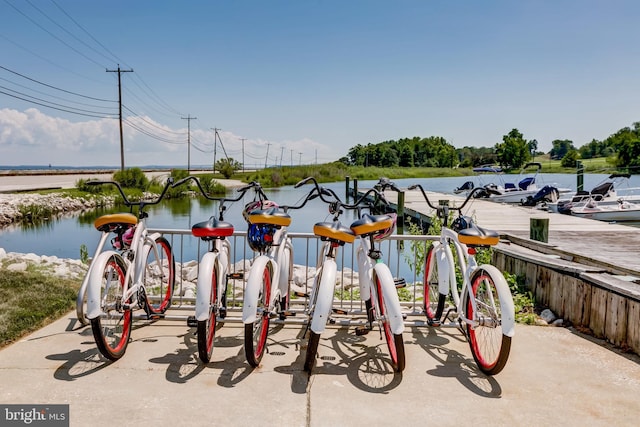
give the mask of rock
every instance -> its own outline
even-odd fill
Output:
[[[557,317],[550,309],[546,309],[541,312],[540,317],[544,320],[549,324],[551,324],[555,319],[556,321]]]
[[[551,325],[556,327],[560,327],[564,326],[564,320],[560,318],[559,318],[555,320],[551,323]]]

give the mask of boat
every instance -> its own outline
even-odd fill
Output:
[[[571,209],[586,203],[592,200],[597,202],[601,206],[612,206],[617,205],[619,200],[640,204],[640,188],[629,187],[630,174],[622,173],[615,173],[610,175],[598,184],[590,191],[579,191],[573,194],[571,197],[561,198],[554,202],[550,202],[546,203],[546,207],[549,212],[571,214]]]
[[[571,215],[583,218],[593,219],[601,221],[612,222],[619,222],[640,221],[640,204],[634,203],[620,199],[615,205],[607,204],[604,205],[593,199],[571,208]]]
[[[562,194],[570,193],[571,189],[563,188],[553,184],[543,185],[539,186],[539,174],[543,164],[536,162],[532,162],[524,165],[515,181],[513,182],[505,182],[501,174],[501,168],[496,175],[498,184],[494,183],[488,184],[483,187],[488,190],[481,195],[491,201],[499,203],[507,203],[530,204],[532,199],[539,196],[541,200],[555,200]],[[482,171],[485,172],[491,172],[491,167]]]

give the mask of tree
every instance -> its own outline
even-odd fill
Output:
[[[567,153],[562,159],[560,164],[564,167],[576,167],[577,163],[578,156],[578,152],[576,149],[572,149],[567,152]]]
[[[551,159],[562,159],[571,149],[575,150],[576,149],[573,144],[572,140],[554,140],[552,143],[553,147],[550,152]]]
[[[501,166],[511,168],[519,168],[523,165],[530,159],[529,148],[527,143],[520,132],[514,128],[508,134],[503,136],[503,142],[495,145],[495,150],[497,154],[497,158]]]
[[[538,143],[536,139],[535,139],[528,141],[527,145],[532,158],[536,157],[535,156],[536,151],[538,147]]]
[[[242,168],[242,164],[232,158],[224,158],[217,161],[215,165],[214,169],[219,171],[227,180],[238,170]]]

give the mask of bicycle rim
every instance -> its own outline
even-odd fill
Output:
[[[170,306],[175,282],[175,263],[171,247],[168,241],[163,237],[158,237],[155,242],[157,252],[150,248],[145,265],[145,270],[143,278],[145,289],[146,298],[145,305],[145,311],[150,315],[164,314]]]
[[[102,275],[101,296],[103,314],[91,320],[93,335],[99,350],[107,359],[116,360],[122,357],[127,347],[130,335],[132,322],[132,309],[124,309],[122,299],[123,291],[125,287],[126,267],[123,260],[118,257],[112,256],[106,264]]]
[[[270,321],[269,312],[269,308],[271,285],[271,274],[269,268],[265,267],[263,274],[261,290],[257,305],[257,319],[252,323],[245,325],[245,353],[247,360],[251,366],[256,367],[259,365],[265,350],[268,331]]]
[[[475,361],[482,372],[489,375],[498,374],[505,366],[510,352],[511,338],[503,334],[501,324],[502,317],[501,315],[500,300],[494,279],[489,271],[480,268],[473,275],[471,279],[471,291],[475,297],[477,312],[474,312],[474,308],[470,298],[467,298],[466,309],[466,315],[468,319],[476,320],[475,326],[467,325],[467,333],[471,350]]]
[[[382,320],[382,326],[390,357],[393,369],[397,372],[402,372],[405,366],[405,359],[404,342],[401,334],[393,334],[391,327],[386,315],[386,302],[383,295],[381,282],[376,275],[375,279],[377,299],[378,299],[379,316]]]
[[[204,363],[209,363],[212,354],[214,341],[217,318],[216,308],[217,296],[217,267],[214,266],[211,273],[210,287],[211,286],[209,305],[208,319],[202,321],[198,321],[197,333],[199,356]]]

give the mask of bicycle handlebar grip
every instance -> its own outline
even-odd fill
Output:
[[[305,178],[294,185],[294,188],[298,188],[303,185],[309,182],[310,181],[314,181],[315,183],[315,179],[312,177],[309,177]]]

